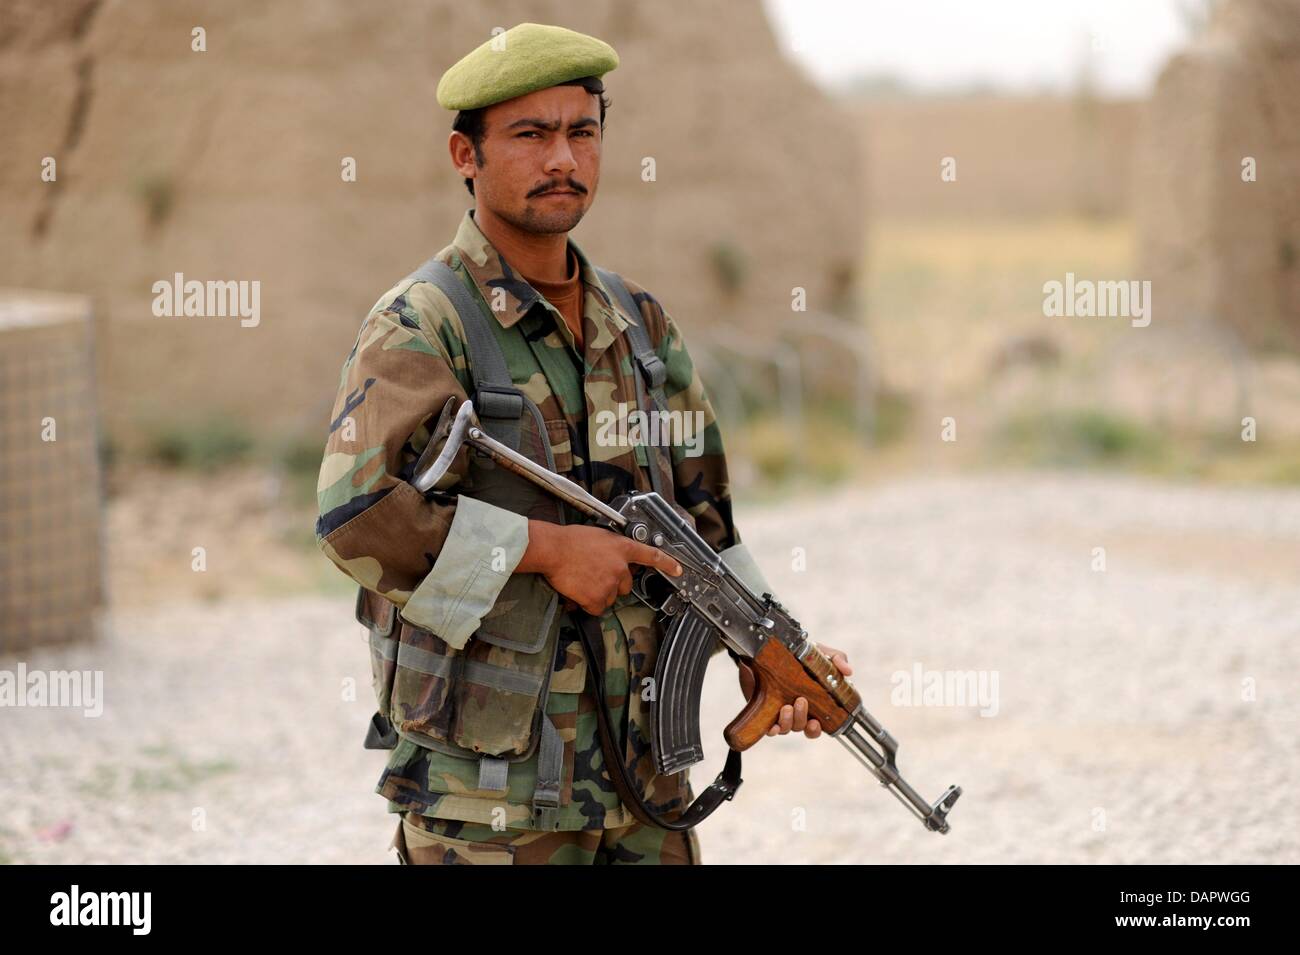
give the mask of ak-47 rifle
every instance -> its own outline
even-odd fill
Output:
[[[952,785],[932,804],[925,801],[900,775],[894,762],[899,744],[865,708],[856,689],[808,638],[807,631],[768,593],[756,596],[670,504],[655,492],[634,492],[606,505],[575,483],[539,465],[490,437],[474,424],[473,402],[463,401],[452,419],[450,398],[416,469],[415,488],[426,493],[446,474],[462,445],[469,444],[501,465],[536,484],[610,530],[663,550],[680,564],[684,573],[673,578],[646,567],[637,572],[633,594],[669,619],[658,653],[655,676],[657,692],[650,705],[651,747],[658,774],[674,774],[704,759],[698,717],[704,674],[718,639],[754,677],[755,691],[744,709],[723,731],[730,750],[727,767],[710,788],[677,823],[649,820],[666,828],[685,829],[697,823],[724,799],[731,799],[739,785],[739,753],[754,745],[776,721],[782,706],[804,696],[810,716],[843,745],[932,832],[948,833],[947,815],[963,790]],[[588,655],[594,652],[590,639],[585,640]],[[436,460],[427,461],[441,442]]]

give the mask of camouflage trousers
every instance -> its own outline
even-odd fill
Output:
[[[699,841],[694,831],[676,832],[637,823],[612,829],[547,832],[515,829],[498,830],[486,825],[423,816],[413,812],[403,812],[390,848],[395,848],[402,864],[447,865],[487,864],[492,865],[568,865],[643,864],[700,865]]]

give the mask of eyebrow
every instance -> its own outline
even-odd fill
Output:
[[[507,125],[505,129],[513,129],[526,126],[535,127],[548,131],[557,131],[560,127],[560,121],[546,121],[539,118],[522,118]],[[592,117],[585,117],[570,123],[569,130],[598,125],[598,121]]]

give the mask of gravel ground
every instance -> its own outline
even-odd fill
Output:
[[[848,650],[866,704],[901,743],[899,769],[927,799],[955,781],[965,788],[946,838],[926,833],[834,740],[766,739],[747,756],[744,788],[700,830],[706,862],[982,862],[1227,863],[1300,861],[1300,821],[1291,788],[1300,764],[1297,689],[1300,685],[1300,491],[1179,486],[1126,478],[1012,474],[899,482],[740,513],[740,528],[778,593],[817,639]],[[384,757],[359,746],[372,709],[365,647],[348,600],[304,597],[183,604],[117,612],[97,645],[26,656],[27,668],[103,670],[105,709],[97,719],[72,709],[14,708],[0,714],[0,859],[19,862],[386,862],[393,823],[373,788]],[[922,707],[892,700],[900,673],[973,670],[995,694],[980,702],[950,697]],[[734,674],[718,666],[708,675],[704,718],[707,760],[692,776],[700,789],[722,765],[721,728],[742,705]],[[1097,547],[1105,548],[1105,570],[1095,569]]]

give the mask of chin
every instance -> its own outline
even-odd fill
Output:
[[[564,233],[572,230],[581,220],[585,214],[585,208],[578,208],[566,210],[560,210],[540,211],[532,207],[525,215],[524,222],[530,230],[539,234],[549,234]]]

